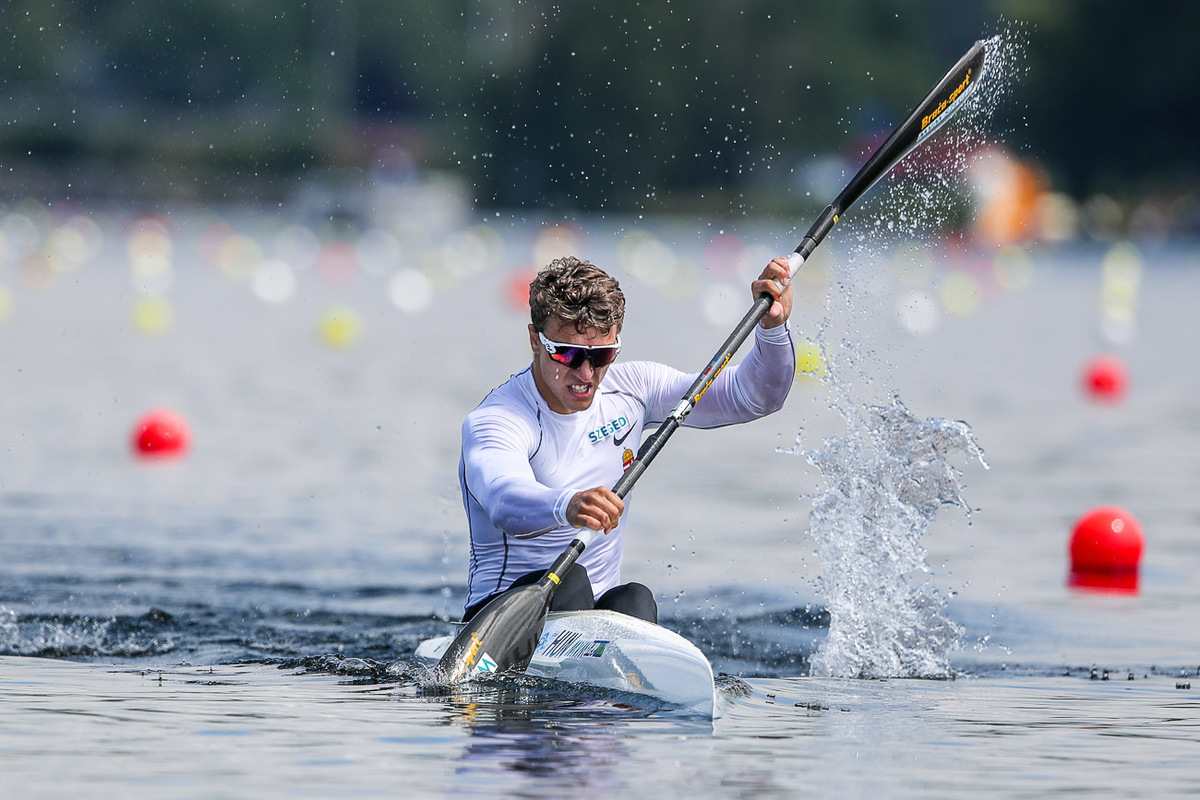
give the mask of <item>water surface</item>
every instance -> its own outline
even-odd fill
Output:
[[[447,696],[426,691],[411,656],[419,640],[446,632],[461,609],[467,546],[455,474],[460,420],[482,396],[527,360],[523,313],[506,299],[513,279],[532,263],[541,228],[490,223],[488,265],[434,275],[429,303],[406,311],[387,296],[392,269],[331,283],[316,267],[296,268],[296,292],[285,304],[266,303],[245,276],[204,260],[205,218],[178,220],[169,282],[155,289],[172,303],[174,324],[154,335],[132,316],[147,288],[130,277],[126,218],[115,218],[91,262],[68,273],[34,273],[14,261],[0,271],[12,298],[0,335],[0,753],[8,786],[31,798],[87,791],[135,797],[435,795],[549,796],[586,785],[638,796],[684,791],[697,796],[893,796],[1178,795],[1198,792],[1200,630],[1194,623],[1200,554],[1198,374],[1192,367],[1200,319],[1189,310],[1200,289],[1195,248],[1144,246],[1136,337],[1117,349],[1131,367],[1130,396],[1113,407],[1093,404],[1078,389],[1083,360],[1111,344],[1097,334],[1100,246],[1032,253],[1029,284],[1016,291],[987,280],[991,256],[935,253],[940,269],[979,274],[980,304],[970,315],[941,314],[937,330],[916,337],[896,322],[895,301],[908,289],[888,266],[891,253],[859,258],[831,238],[827,263],[798,281],[796,337],[820,339],[842,384],[801,378],[781,413],[748,426],[678,434],[637,487],[624,576],[655,588],[666,624],[694,640],[724,674],[723,715],[713,723],[641,698],[582,693],[519,679]],[[888,405],[898,396],[915,420],[964,420],[987,456],[987,471],[967,453],[950,454],[966,508],[943,507],[913,541],[939,617],[959,633],[939,657],[947,680],[812,677],[812,661],[830,634],[830,604],[809,512],[828,485],[804,454],[847,432],[846,410]],[[742,286],[770,254],[791,250],[790,233],[748,226],[720,232],[607,220],[571,234],[600,263],[625,268],[620,245],[648,229],[680,259],[669,282],[630,267],[621,276],[631,303],[623,357],[660,359],[689,370],[704,365],[749,300]],[[1073,519],[1100,503],[1127,506],[1145,527],[1147,544],[1137,593],[1082,592],[1067,586],[1066,547]],[[137,415],[161,404],[190,419],[195,446],[181,462],[148,464],[129,454],[128,433]],[[356,310],[362,338],[338,348],[319,332],[320,316],[334,304]],[[744,262],[724,272],[703,262],[710,237],[740,235]],[[273,223],[238,219],[269,250]]]

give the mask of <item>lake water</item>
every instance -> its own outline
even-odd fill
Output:
[[[750,302],[744,284],[772,254],[790,252],[799,235],[776,225],[597,219],[566,227],[500,218],[346,237],[359,248],[318,246],[312,232],[260,214],[177,212],[158,221],[94,212],[82,218],[15,206],[3,217],[0,319],[0,761],[12,796],[235,797],[378,796],[559,796],[584,790],[633,796],[1047,796],[1175,796],[1200,793],[1200,626],[1194,618],[1200,599],[1200,378],[1194,350],[1200,339],[1200,247],[1142,243],[1135,252],[1097,244],[1021,254],[951,246],[880,245],[851,223],[831,236],[799,279],[795,336],[822,344],[832,374],[800,378],[781,413],[744,427],[678,433],[635,489],[625,575],[655,588],[665,624],[698,643],[722,677],[721,717],[711,722],[636,696],[613,696],[512,678],[446,695],[426,691],[411,654],[421,639],[446,632],[461,610],[467,546],[456,478],[459,422],[484,394],[528,361],[523,312],[509,295],[535,263],[575,251],[615,270],[630,300],[623,355],[700,369]],[[829,486],[809,456],[862,433],[867,406],[888,407],[897,397],[914,419],[965,420],[988,468],[966,449],[946,456],[966,508],[946,504],[924,528],[900,531],[916,596],[877,583],[831,606],[821,547],[810,511]],[[1070,588],[1066,548],[1075,518],[1093,506],[1125,506],[1145,528],[1146,548],[1136,592]],[[831,614],[862,616],[877,634],[917,596],[944,635],[916,636],[916,648],[946,676],[854,678],[890,654],[866,649],[849,662],[826,651]],[[144,410],[170,406],[189,419],[194,444],[185,459],[153,464],[130,454],[130,430]],[[1079,389],[1082,364],[1102,349],[1119,353],[1130,370],[1129,394],[1117,404],[1094,403]],[[1114,315],[1100,266],[1115,255],[1141,265],[1121,287],[1126,316]],[[840,462],[849,476],[872,474],[861,450]],[[886,567],[887,551],[866,550],[851,567]]]

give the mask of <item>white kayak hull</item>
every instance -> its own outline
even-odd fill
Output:
[[[652,623],[610,610],[549,612],[527,673],[541,677],[648,695],[711,717],[716,713],[716,696],[713,673],[709,661],[697,647],[676,633]],[[437,661],[445,651],[454,637],[445,636],[421,642],[416,652],[417,657]]]

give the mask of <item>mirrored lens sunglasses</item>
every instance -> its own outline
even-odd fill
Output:
[[[550,341],[543,333],[538,332],[539,339],[553,360],[572,369],[578,369],[586,359],[591,362],[593,369],[598,370],[611,364],[618,356],[621,346],[619,338],[615,344],[592,347]]]

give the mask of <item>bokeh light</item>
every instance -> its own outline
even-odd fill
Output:
[[[1032,260],[1025,249],[1009,245],[998,250],[993,261],[993,276],[997,285],[1005,291],[1020,291],[1028,288],[1032,284],[1034,273],[1034,268]]]
[[[635,230],[623,237],[617,247],[618,264],[622,270],[647,285],[660,289],[669,294],[676,294],[682,283],[680,266],[672,250],[662,241],[650,233],[643,230]]]
[[[147,216],[135,221],[128,235],[126,250],[134,288],[145,294],[158,294],[166,292],[170,287],[174,262],[174,246],[171,232],[166,222],[162,218]]]
[[[52,262],[45,251],[38,250],[25,256],[20,262],[18,268],[22,284],[27,288],[35,290],[46,290],[53,286],[57,281],[60,274],[54,267]]]
[[[978,310],[981,300],[981,293],[979,284],[975,277],[967,272],[956,270],[947,273],[943,278],[938,288],[937,296],[943,308],[950,313],[961,316],[969,316]]]
[[[229,278],[236,281],[248,281],[263,258],[262,248],[256,239],[242,234],[228,224],[217,222],[210,225],[202,234],[200,248],[202,258]]]
[[[281,305],[291,300],[297,290],[297,278],[290,264],[278,259],[268,259],[261,262],[255,267],[250,283],[253,294],[264,302],[274,305]]]
[[[703,261],[706,271],[712,276],[720,280],[726,280],[741,274],[743,257],[747,246],[739,235],[726,232],[720,232],[709,240],[704,249]]]
[[[939,327],[942,311],[938,304],[931,295],[924,291],[913,289],[904,293],[896,302],[896,319],[901,328],[911,334],[922,336],[932,333]]]
[[[1110,248],[1102,259],[1100,271],[1101,282],[1099,296],[1100,332],[1103,339],[1113,345],[1127,345],[1135,339],[1138,299],[1143,270],[1142,260],[1138,249],[1129,242],[1121,242]]]
[[[425,273],[413,268],[405,268],[395,272],[388,285],[388,296],[392,303],[403,312],[411,314],[421,313],[432,305],[435,294],[433,283]]]
[[[331,286],[342,286],[350,283],[356,278],[359,272],[359,262],[357,250],[350,242],[338,239],[326,242],[320,247],[317,255],[316,266],[318,274],[322,281]]]
[[[168,299],[155,293],[137,297],[134,304],[133,313],[133,319],[136,329],[145,334],[155,335],[163,333],[171,328],[174,322],[175,314],[174,308]]]
[[[532,248],[534,263],[542,267],[557,258],[569,255],[582,257],[586,246],[586,236],[582,228],[574,224],[560,223],[545,228],[537,234]]]
[[[333,347],[343,349],[351,347],[359,342],[363,334],[363,323],[359,314],[354,308],[343,305],[339,305],[326,310],[320,317],[318,323],[318,331],[322,340]]]

